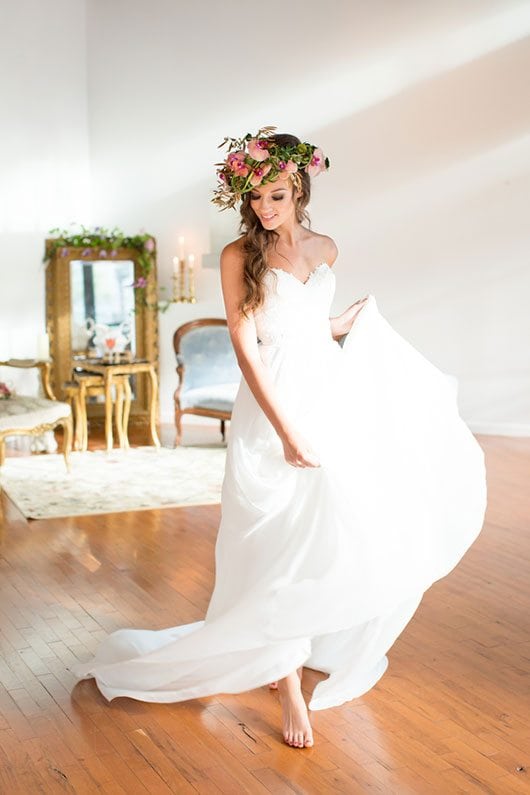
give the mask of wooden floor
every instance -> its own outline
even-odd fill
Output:
[[[428,590],[416,614],[389,653],[390,666],[381,680],[368,694],[341,707],[310,713],[315,735],[315,748],[293,749],[282,743],[278,694],[264,687],[238,695],[221,695],[175,704],[150,704],[122,698],[106,703],[91,679],[75,685],[65,666],[75,659],[86,659],[108,631],[127,626],[160,628],[198,620],[204,616],[213,582],[214,546],[220,515],[219,505],[56,520],[25,521],[5,496],[0,494],[2,528],[0,592],[0,793],[19,793],[247,793],[285,795],[289,793],[419,793],[423,795],[463,793],[530,793],[530,509],[529,505],[530,439],[479,437],[487,456],[489,505],[485,530],[455,570]],[[303,683],[307,696],[322,675],[306,668]],[[192,443],[195,431],[188,429],[183,443]]]

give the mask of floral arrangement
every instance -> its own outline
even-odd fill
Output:
[[[80,231],[74,232],[57,228],[49,230],[49,235],[55,237],[48,246],[43,259],[45,263],[49,262],[56,253],[60,251],[61,256],[68,256],[70,248],[82,248],[81,257],[96,257],[100,259],[117,257],[118,248],[128,248],[137,251],[136,260],[142,273],[133,283],[137,302],[146,307],[159,309],[163,311],[167,308],[169,302],[149,304],[146,297],[147,277],[155,263],[155,241],[152,235],[145,233],[127,237],[118,227],[108,229],[97,225],[92,231],[81,224]]]
[[[306,142],[293,146],[279,146],[271,138],[277,128],[273,126],[262,127],[255,136],[248,133],[240,139],[227,137],[219,144],[218,149],[228,145],[228,156],[223,162],[214,164],[218,167],[216,173],[220,182],[211,201],[223,210],[235,206],[242,196],[256,186],[278,179],[287,179],[291,176],[299,184],[299,171],[304,169],[312,178],[329,168],[329,161],[320,148]]]
[[[8,387],[4,382],[0,382],[0,400],[6,400],[10,398],[11,398],[12,394],[11,390]]]

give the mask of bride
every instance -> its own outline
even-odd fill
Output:
[[[268,684],[278,691],[282,712],[284,742],[294,747],[312,747],[314,739],[308,711],[337,706],[366,693],[382,677],[388,665],[387,652],[416,611],[427,588],[454,568],[482,529],[487,496],[483,451],[459,415],[452,381],[395,332],[379,312],[373,294],[352,303],[339,317],[328,317],[335,290],[336,245],[330,237],[312,231],[306,223],[312,178],[329,168],[329,160],[318,147],[267,127],[239,139],[225,138],[229,154],[218,166],[219,185],[212,201],[223,210],[240,204],[241,236],[224,247],[221,256],[221,284],[229,332],[243,377],[233,406],[221,500],[221,517],[215,549],[215,584],[204,620],[163,630],[121,629],[107,636],[91,661],[72,667],[77,678],[93,677],[106,699],[127,696],[145,701],[174,702],[221,693],[237,693]],[[330,675],[318,683],[307,706],[300,686],[304,666]]]

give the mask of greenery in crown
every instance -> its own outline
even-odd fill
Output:
[[[306,142],[295,145],[281,145],[275,142],[272,137],[277,127],[268,126],[260,129],[256,135],[248,133],[242,138],[225,137],[218,148],[228,146],[228,155],[224,161],[216,164],[219,184],[211,201],[223,210],[235,206],[243,195],[257,186],[277,179],[285,180],[291,177],[296,183],[300,181],[299,172],[303,169],[312,177],[329,168],[329,161],[320,148]]]

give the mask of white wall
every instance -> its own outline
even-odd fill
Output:
[[[269,123],[321,145],[331,160],[331,171],[315,180],[310,210],[314,229],[333,235],[338,245],[336,312],[370,291],[390,323],[440,368],[459,377],[461,413],[474,431],[530,434],[530,366],[528,360],[530,273],[527,264],[530,233],[527,210],[530,181],[530,109],[527,86],[530,63],[530,3],[505,0],[458,2],[332,0],[324,6],[314,0],[268,0],[267,4],[188,2],[173,0],[87,0],[88,125],[93,205],[81,218],[77,191],[65,191],[63,205],[77,221],[121,227],[130,234],[144,228],[158,239],[160,281],[167,286],[178,235],[185,235],[195,255],[206,254],[237,234],[237,213],[218,213],[210,203],[219,143],[225,135],[237,136]],[[195,316],[223,316],[218,269],[202,267],[197,277],[197,305],[175,305],[161,319],[161,419],[171,421],[175,379],[171,337],[176,326]],[[68,93],[49,92],[60,107],[51,120],[66,116],[78,153],[87,151],[82,129],[81,52],[65,35],[58,50],[46,44],[21,73],[18,86],[40,84],[39,72],[57,58],[62,64],[61,78],[75,92],[75,135]],[[70,26],[77,13],[82,32],[82,5],[56,2]],[[50,121],[46,118],[29,143],[33,158]],[[41,312],[42,298],[34,294],[28,306]],[[25,292],[16,278],[11,289]],[[46,226],[58,224],[58,211]]]
[[[459,377],[461,413],[475,431],[530,433],[530,369],[527,353],[530,283],[527,254],[530,235],[526,209],[530,186],[530,107],[528,99],[530,4],[503,0],[474,2],[336,2],[327,3],[269,0],[265,6],[230,1],[220,4],[130,0],[88,2],[90,130],[96,213],[99,223],[118,223],[133,231],[142,226],[157,235],[161,281],[167,283],[178,234],[185,234],[198,254],[209,252],[212,229],[218,242],[235,236],[237,214],[220,216],[209,204],[220,141],[270,123],[322,145],[333,163],[330,173],[316,180],[311,208],[314,229],[332,234],[338,243],[336,312],[369,290],[388,320],[439,367]],[[196,306],[175,306],[161,319],[162,415],[171,420],[174,381],[171,336],[175,326],[194,316],[223,315],[218,271],[203,268],[198,277]]]
[[[1,258],[0,287],[0,359],[10,357],[30,357],[37,354],[37,338],[45,331],[43,242],[50,228],[69,224],[73,221],[90,223],[90,196],[86,74],[86,36],[85,7],[83,0],[19,0],[15,3],[3,1],[0,5],[0,236]],[[0,376],[26,388],[37,382],[33,371],[17,376],[13,370],[4,370]]]

